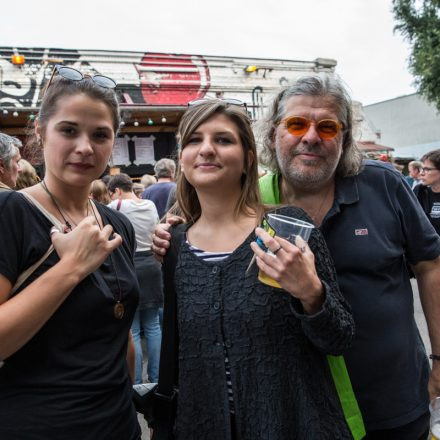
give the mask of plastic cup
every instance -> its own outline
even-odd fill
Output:
[[[278,214],[267,214],[268,225],[273,231],[275,235],[283,238],[294,244],[297,236],[300,236],[303,240],[307,242],[315,225],[310,223],[294,218]],[[278,282],[273,279],[260,270],[259,272],[258,279],[263,283],[277,288],[281,288]],[[267,253],[275,258],[275,255],[267,249]]]
[[[430,431],[429,440],[440,440],[440,397],[437,397],[431,401],[429,407],[430,412],[431,416],[430,421]]]

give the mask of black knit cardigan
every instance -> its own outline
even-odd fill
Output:
[[[177,296],[179,343],[179,391],[176,435],[179,440],[230,440],[230,416],[225,371],[225,353],[229,358],[237,432],[241,440],[294,440],[351,439],[327,363],[326,354],[339,354],[350,345],[354,332],[354,325],[349,306],[340,293],[333,264],[324,240],[318,229],[314,229],[308,244],[314,253],[317,272],[325,288],[325,302],[321,311],[312,316],[304,315],[300,302],[284,290],[269,287],[257,280],[258,268],[256,263],[249,273],[244,274],[253,254],[249,244],[256,238],[253,233],[225,260],[215,263],[208,263],[195,255],[184,240],[181,245],[175,273],[175,284]],[[295,208],[281,208],[280,213],[311,221],[302,210]]]

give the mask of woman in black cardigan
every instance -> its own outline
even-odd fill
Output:
[[[351,439],[326,359],[326,354],[340,354],[350,343],[355,329],[350,310],[338,289],[334,270],[324,241],[319,231],[315,228],[308,243],[300,242],[298,247],[278,237],[271,238],[259,225],[264,214],[257,187],[258,178],[255,143],[249,120],[241,103],[219,100],[204,100],[190,106],[180,122],[178,139],[181,146],[179,170],[177,181],[177,201],[187,221],[186,236],[180,245],[175,274],[175,288],[177,296],[179,343],[179,395],[175,431],[178,439],[241,439],[245,440],[264,439],[278,440]],[[280,283],[282,289],[273,288],[258,281],[259,266],[265,269]],[[280,213],[310,221],[306,214],[298,208],[280,208]],[[255,242],[257,235],[274,254],[276,258],[264,255]],[[246,272],[255,250],[258,255],[256,263]]]

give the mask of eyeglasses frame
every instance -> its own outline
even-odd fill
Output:
[[[437,168],[433,167],[422,167],[420,170],[422,171],[420,172],[427,173],[431,171],[435,170],[440,171]]]
[[[309,130],[311,125],[314,124],[316,128],[321,122],[330,121],[337,124],[338,129],[337,133],[334,136],[328,137],[319,136],[323,139],[330,140],[336,138],[339,133],[344,131],[344,124],[338,120],[327,118],[322,119],[318,121],[315,121],[302,116],[293,115],[285,118],[280,121],[280,124],[283,124],[285,128],[288,132],[294,136],[304,136]],[[308,122],[308,125],[306,130],[303,134],[299,135],[292,133],[288,130],[287,125],[287,121],[293,118],[299,118],[304,120]]]

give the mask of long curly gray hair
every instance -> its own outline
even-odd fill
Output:
[[[336,171],[337,174],[343,177],[355,175],[359,173],[362,165],[362,155],[355,142],[353,136],[353,114],[351,98],[339,79],[329,75],[322,76],[314,75],[299,78],[295,83],[280,91],[276,96],[267,114],[260,122],[256,124],[256,129],[261,147],[260,156],[260,162],[270,170],[274,172],[279,172],[275,151],[273,148],[274,138],[276,128],[285,115],[285,110],[288,100],[293,96],[305,96],[322,97],[327,100],[330,99],[331,105],[335,108],[344,127],[342,145],[343,151],[338,165]]]

